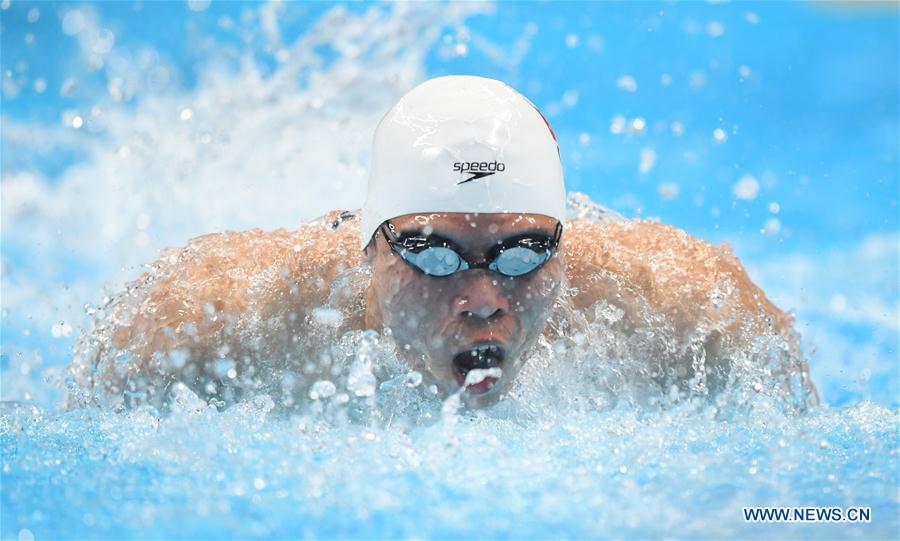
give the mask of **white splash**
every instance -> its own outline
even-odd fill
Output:
[[[154,259],[162,248],[182,245],[190,238],[218,230],[293,228],[332,209],[360,207],[365,184],[371,135],[382,113],[399,95],[424,78],[425,57],[444,29],[488,8],[480,4],[425,5],[398,4],[352,13],[339,6],[328,11],[304,33],[284,46],[290,57],[268,73],[249,55],[234,62],[222,51],[210,50],[208,60],[196,67],[200,72],[195,89],[179,89],[174,79],[165,93],[154,89],[151,74],[175,71],[154,55],[118,47],[103,30],[105,24],[90,7],[66,8],[62,23],[66,31],[77,35],[82,58],[102,61],[110,95],[97,104],[103,117],[76,111],[67,112],[63,126],[44,126],[3,118],[4,146],[17,152],[65,150],[84,158],[54,179],[26,170],[5,175],[3,180],[2,225],[4,243],[29,251],[29,269],[3,266],[4,307],[39,336],[50,338],[50,330],[61,318],[77,329],[87,323],[81,307],[88,300],[102,299],[104,285],[114,292],[139,273],[139,266]],[[65,295],[39,293],[58,281],[51,271],[60,268],[94,269],[68,278]],[[315,50],[326,45],[337,53],[327,64]],[[261,32],[252,22],[234,22],[235,31]]]

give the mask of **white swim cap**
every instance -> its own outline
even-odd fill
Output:
[[[506,213],[529,213],[546,215],[562,221],[565,215],[565,191],[562,168],[556,138],[545,119],[532,103],[512,88],[497,80],[471,76],[445,76],[424,82],[407,93],[389,110],[375,131],[367,196],[362,212],[362,247],[366,246],[377,229],[384,221],[406,214],[430,212]]]

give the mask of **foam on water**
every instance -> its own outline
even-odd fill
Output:
[[[194,90],[160,89],[148,75],[172,68],[151,51],[106,50],[103,55],[110,97],[80,113],[79,137],[66,128],[27,125],[4,119],[4,145],[41,156],[57,148],[75,149],[80,161],[57,177],[22,169],[2,179],[4,333],[15,333],[25,353],[4,359],[0,426],[2,539],[165,537],[414,537],[588,537],[897,538],[898,413],[875,403],[806,409],[806,382],[776,377],[803,360],[798,344],[761,332],[748,350],[730,351],[734,368],[717,394],[700,377],[676,387],[648,370],[653,344],[681,345],[662,317],[641,305],[644,335],[618,332],[619,309],[602,301],[582,313],[561,300],[550,325],[562,338],[543,338],[508,398],[490,409],[469,411],[456,396],[440,397],[423,376],[399,363],[389,336],[346,329],[359,313],[358,295],[369,279],[365,267],[341,271],[308,321],[315,344],[328,353],[308,359],[313,370],[327,358],[327,376],[284,370],[291,358],[270,357],[267,371],[244,379],[239,359],[225,354],[209,366],[217,388],[169,382],[164,401],[143,400],[140,388],[80,386],[60,367],[80,357],[90,370],[132,366],[103,320],[140,316],[147,281],[130,283],[163,247],[183,245],[190,237],[226,229],[295,227],[327,210],[359,207],[372,127],[394,99],[425,76],[424,57],[438,42],[439,54],[464,50],[465,17],[491,10],[482,4],[412,5],[329,11],[293,43],[284,43],[277,26],[278,3],[254,9],[236,32],[266,42],[271,58],[211,53]],[[750,506],[870,506],[871,524],[745,524],[740,508]],[[621,217],[577,194],[570,202],[574,219],[616,221]],[[896,304],[860,309],[853,317],[874,319],[896,337]],[[268,268],[238,276],[262,295],[279,274]],[[253,343],[282,313],[242,326],[238,342]],[[878,237],[886,247],[866,261],[881,269],[897,251],[894,234]],[[151,278],[169,276],[180,263],[169,254],[144,269]],[[795,278],[784,289],[797,292],[810,280],[797,269],[817,267],[815,261],[789,267]],[[86,35],[102,36],[102,21],[88,12]],[[727,306],[731,292],[725,283],[709,300]],[[186,353],[165,359],[175,369],[191,365]],[[77,351],[52,346],[82,336]],[[64,390],[74,394],[71,411],[59,405]],[[526,47],[535,30],[526,30],[516,46]],[[213,324],[217,309],[203,307]],[[91,56],[95,45],[79,41]],[[453,40],[439,40],[449,27]]]
[[[346,423],[311,414],[272,418],[273,400],[261,395],[221,412],[185,392],[165,418],[152,410],[45,412],[23,404],[3,404],[4,539],[28,528],[37,538],[76,537],[124,537],[135,533],[155,537],[417,537],[728,537],[891,537],[896,530],[897,470],[889,465],[896,456],[896,414],[868,403],[841,410],[821,408],[799,419],[771,411],[742,418],[739,422],[721,421],[690,404],[650,415],[628,407],[610,411],[555,407],[528,418],[485,412],[460,416],[448,411],[426,413],[435,416],[433,424]],[[871,505],[873,524],[763,526],[744,524],[739,509],[751,505]]]

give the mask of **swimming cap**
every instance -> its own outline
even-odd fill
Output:
[[[556,138],[543,116],[530,101],[506,84],[496,80],[472,76],[447,76],[429,80],[412,89],[389,110],[376,129],[373,141],[371,169],[361,223],[362,247],[366,246],[378,227],[385,221],[406,214],[432,212],[499,213],[530,213],[546,215],[562,221],[565,213],[565,192],[562,167]]]

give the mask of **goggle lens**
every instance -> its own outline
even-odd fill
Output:
[[[461,270],[463,261],[459,254],[450,248],[437,246],[433,247],[428,247],[416,253],[404,249],[400,253],[402,258],[426,274],[433,276],[440,277],[447,276]]]
[[[495,270],[503,275],[515,277],[524,275],[538,268],[549,259],[551,252],[548,250],[541,252],[519,246],[515,246],[507,249],[499,253],[494,261],[490,265],[491,270]]]

